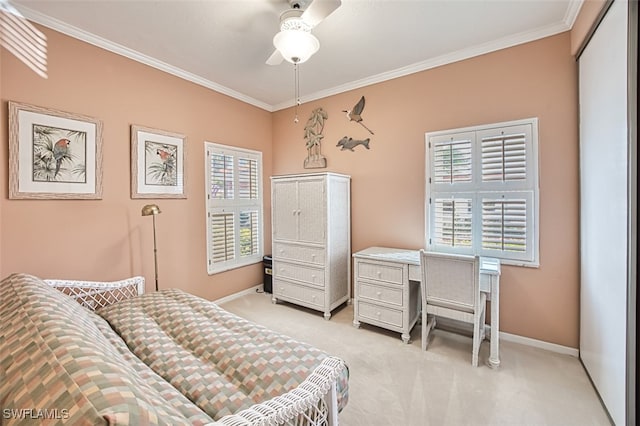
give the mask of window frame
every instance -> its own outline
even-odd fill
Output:
[[[539,267],[539,180],[538,157],[538,118],[528,118],[526,119],[431,132],[425,133],[425,247],[429,250],[438,252],[464,254],[495,257],[501,259],[501,263],[520,266]],[[482,247],[483,233],[483,199],[526,199],[525,216],[527,220],[526,229],[526,252],[503,252]],[[492,135],[498,135],[503,131],[515,132],[517,130],[525,133],[525,178],[517,181],[482,181],[482,139]],[[471,222],[472,244],[468,247],[437,244],[434,237],[436,230],[436,200],[449,199],[472,199]],[[473,177],[471,181],[455,181],[451,177],[452,183],[437,183],[432,175],[435,171],[431,156],[435,146],[431,147],[430,143],[443,143],[448,137],[454,144],[461,140],[471,139],[472,167],[471,173]]]
[[[205,151],[204,159],[205,165],[205,204],[207,271],[210,275],[262,262],[264,254],[264,225],[263,202],[264,198],[263,185],[263,173],[262,152],[253,150],[205,141],[204,145]],[[233,156],[233,199],[214,199],[211,195],[211,157],[212,153]],[[214,215],[228,214],[233,215],[233,227],[234,255],[233,259],[217,262],[213,262],[213,231],[211,222]],[[240,174],[238,170],[238,158],[244,158],[257,161],[257,199],[238,199],[237,195],[241,192],[238,183]],[[240,253],[242,247],[240,237],[240,213],[257,212],[257,221],[258,233],[257,252],[243,257]]]

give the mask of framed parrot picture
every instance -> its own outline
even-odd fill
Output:
[[[95,118],[17,102],[9,101],[9,199],[102,199],[102,122]]]
[[[131,173],[132,179],[131,198],[187,198],[185,187],[185,160],[186,136],[179,134],[135,125],[131,125],[131,150],[132,154]]]

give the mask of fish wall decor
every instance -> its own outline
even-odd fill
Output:
[[[363,145],[366,149],[370,149],[369,144],[370,140],[369,138],[362,140],[357,140],[350,137],[345,136],[339,140],[336,146],[341,147],[341,151],[344,150],[349,150],[353,152],[355,147],[359,145]]]

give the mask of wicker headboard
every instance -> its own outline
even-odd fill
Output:
[[[74,298],[80,304],[91,310],[95,310],[112,304],[144,293],[145,283],[144,277],[138,276],[118,281],[108,282],[48,279],[43,281],[61,292]]]

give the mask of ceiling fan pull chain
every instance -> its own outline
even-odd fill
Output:
[[[298,61],[294,62],[294,73],[295,95],[295,114],[294,123],[298,123],[299,122],[298,115],[298,106],[300,105],[299,80],[299,74]]]

